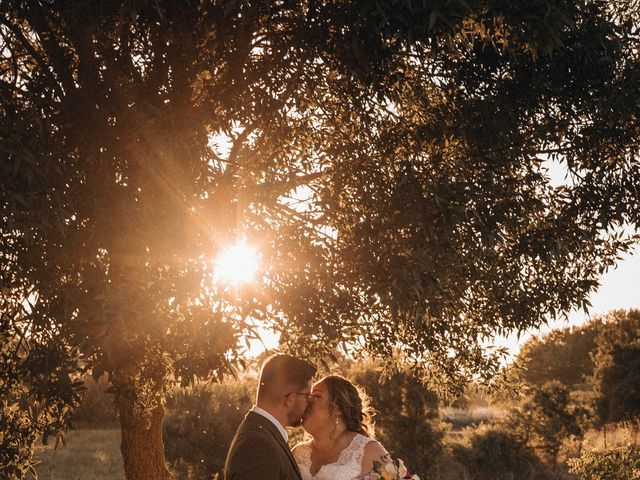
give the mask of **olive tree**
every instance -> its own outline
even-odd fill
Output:
[[[2,316],[3,330],[11,333],[11,361],[28,364],[38,342],[59,352],[54,361],[37,364],[57,373],[48,391],[61,390],[72,404],[82,371],[109,378],[119,411],[125,471],[127,479],[168,478],[162,451],[163,397],[170,386],[205,378],[220,380],[242,362],[243,342],[261,323],[281,333],[282,348],[317,360],[341,346],[387,359],[399,348],[405,361],[454,389],[476,374],[489,382],[499,367],[501,351],[484,348],[495,335],[536,326],[586,303],[600,276],[632,244],[639,211],[638,112],[638,15],[631,2],[573,1],[505,2],[494,0],[367,1],[209,0],[179,2],[7,0],[0,7],[0,193],[2,297],[20,309]],[[262,266],[256,282],[236,287],[217,282],[213,259],[225,247],[241,240],[259,248]],[[544,170],[550,160],[564,165],[570,181],[557,187]],[[25,397],[34,394],[38,382],[26,383]]]

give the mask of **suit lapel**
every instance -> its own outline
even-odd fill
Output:
[[[296,461],[295,460],[288,445],[280,432],[274,424],[270,420],[263,416],[254,412],[249,412],[246,417],[258,423],[266,429],[270,433],[285,452],[289,460],[299,479],[301,480],[302,476]]]

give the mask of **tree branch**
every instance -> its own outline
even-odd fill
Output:
[[[62,97],[64,93],[59,86],[58,81],[53,71],[41,55],[40,55],[18,27],[14,25],[5,18],[0,16],[0,23],[8,28],[15,36],[18,40],[40,67],[43,72],[52,80],[51,87],[57,92],[60,97]]]

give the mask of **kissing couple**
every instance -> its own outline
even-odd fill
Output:
[[[306,361],[284,354],[277,354],[267,359],[262,367],[258,385],[256,405],[250,410],[240,425],[231,444],[225,463],[224,480],[351,480],[355,478],[370,478],[369,474],[382,464],[387,463],[390,457],[381,444],[373,438],[373,427],[368,409],[366,396],[353,384],[345,378],[333,375],[327,376],[312,384],[317,369]],[[288,446],[287,426],[295,427],[301,425],[311,439],[300,443],[290,450]]]

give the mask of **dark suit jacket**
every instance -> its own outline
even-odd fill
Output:
[[[263,416],[253,412],[249,412],[239,427],[231,444],[225,463],[225,480],[302,480],[300,472],[288,446],[281,434],[273,423]]]

